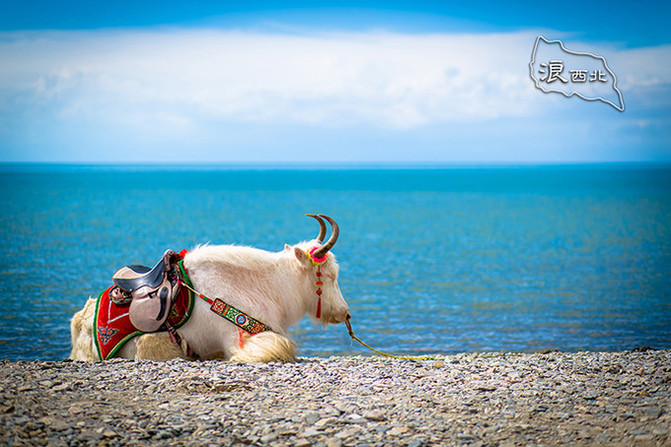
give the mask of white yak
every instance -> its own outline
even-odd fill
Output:
[[[177,331],[183,340],[181,347],[172,342],[167,332],[148,333],[131,338],[116,354],[118,358],[164,360],[184,356],[185,342],[202,359],[225,359],[236,362],[294,361],[296,353],[296,344],[288,337],[288,328],[295,324],[307,314],[316,322],[325,325],[342,323],[349,317],[347,305],[337,283],[339,268],[335,257],[330,251],[339,236],[338,224],[326,215],[309,215],[320,222],[320,233],[316,239],[291,246],[285,245],[284,250],[274,253],[254,248],[230,245],[205,245],[197,247],[185,255],[183,264],[197,292],[213,299],[219,298],[273,329],[252,335],[212,311],[206,301],[196,296],[191,316]],[[94,361],[100,360],[95,343],[94,334],[96,299],[90,298],[83,309],[74,315],[71,322],[72,348],[70,359]],[[322,245],[326,232],[324,218],[332,225],[332,233],[328,241]],[[320,258],[327,261],[318,266],[313,260]],[[317,277],[318,268],[322,275]],[[323,284],[316,285],[320,279]]]

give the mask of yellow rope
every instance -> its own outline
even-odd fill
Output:
[[[378,354],[387,357],[396,359],[413,360],[439,360],[435,357],[429,356],[398,356],[382,352],[373,348],[367,344],[357,337],[354,333],[348,316],[346,320],[346,324],[350,337],[358,342],[365,347]]]

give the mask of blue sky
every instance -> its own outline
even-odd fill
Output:
[[[671,58],[670,5],[653,3],[487,2],[460,4],[421,2],[298,3],[140,2],[55,2],[3,3],[0,18],[0,162],[211,163],[381,162],[464,163],[671,161]],[[626,107],[622,113],[603,103],[541,93],[530,78],[528,65],[534,43],[538,35],[561,40],[568,49],[603,55],[617,77]]]

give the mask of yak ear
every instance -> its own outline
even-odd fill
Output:
[[[309,261],[308,254],[307,256],[306,252],[297,247],[294,247],[294,252],[296,257],[299,262],[303,264],[307,264]]]
[[[290,249],[291,247],[290,245],[285,243],[284,248],[285,251]]]

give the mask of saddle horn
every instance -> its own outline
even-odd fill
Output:
[[[339,227],[335,220],[328,216],[327,215],[319,214],[319,217],[324,219],[328,221],[332,228],[332,232],[330,237],[328,241],[313,253],[313,256],[317,258],[321,258],[327,254],[335,244],[339,236]]]

